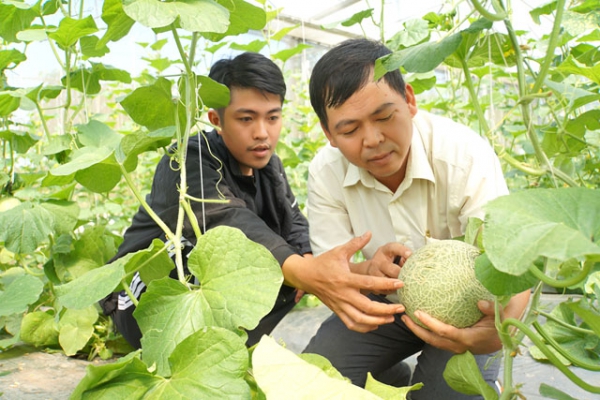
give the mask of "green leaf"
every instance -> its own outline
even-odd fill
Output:
[[[569,57],[556,68],[557,71],[562,72],[569,74],[574,74],[583,76],[587,78],[596,84],[600,84],[600,63],[592,67],[589,67],[582,65],[569,54]]]
[[[81,51],[85,59],[96,57],[101,57],[110,52],[109,48],[105,45],[98,45],[100,39],[96,36],[86,36],[81,38],[80,43],[81,47]]]
[[[71,234],[77,225],[80,211],[80,208],[77,202],[67,201],[57,201],[49,200],[38,205],[52,214],[54,222],[52,226],[55,235]]]
[[[126,0],[123,4],[124,11],[129,17],[145,26],[152,28],[160,28],[172,24],[178,18],[181,27],[191,32],[209,32],[222,33],[227,30],[229,23],[229,13],[227,9],[216,2],[211,0],[191,0],[167,2],[163,2],[156,0]]]
[[[132,119],[138,124],[146,127],[150,130],[155,130],[169,126],[175,126],[176,107],[171,94],[171,82],[164,78],[160,78],[152,85],[138,88],[125,98],[120,103]]]
[[[86,18],[80,19],[74,19],[69,17],[65,17],[60,21],[58,29],[54,32],[48,34],[48,37],[56,41],[58,45],[65,49],[75,45],[80,38],[96,33],[98,29],[92,16],[89,14]]]
[[[282,50],[274,54],[272,54],[272,58],[280,60],[284,62],[284,63],[289,59],[295,55],[299,54],[300,53],[304,50],[312,47],[312,46],[305,44],[298,44],[293,48]]]
[[[392,53],[377,60],[375,67],[375,79],[377,80],[389,71],[395,70],[401,67],[405,68],[407,72],[414,72],[425,73],[433,70],[445,60],[450,55],[455,52],[462,41],[462,36],[460,32],[449,36],[438,42],[427,42]]]
[[[39,42],[44,41],[48,39],[47,30],[44,28],[39,28],[35,27],[37,28],[26,29],[22,31],[18,32],[16,36],[17,40],[25,42]]]
[[[0,240],[9,251],[19,254],[29,253],[33,253],[43,242],[47,241],[48,237],[53,231],[54,219],[52,214],[42,207],[35,206],[28,202],[26,202],[7,211],[0,213]]]
[[[247,329],[254,329],[260,321],[272,308],[283,281],[283,276],[279,264],[270,252],[263,246],[248,239],[241,230],[226,226],[219,226],[208,231],[200,237],[196,246],[189,255],[188,264],[189,271],[199,279],[206,302],[211,306],[215,321],[222,327],[233,329],[240,327]]]
[[[581,301],[568,303],[568,305],[575,314],[577,314],[600,338],[600,314],[592,308],[586,303],[580,300]]]
[[[98,312],[95,307],[91,306],[80,310],[67,309],[61,317],[58,325],[59,329],[59,343],[67,356],[73,356],[80,350],[84,348],[93,334],[94,330],[94,324],[98,318]]]
[[[217,109],[226,107],[229,103],[230,99],[230,92],[228,87],[205,76],[197,76],[198,88],[198,94],[206,107]]]
[[[86,124],[81,124],[76,126],[76,128],[79,133],[78,138],[81,143],[85,146],[98,147],[105,147],[115,150],[119,144],[123,136],[115,132],[107,125],[97,120],[92,119]]]
[[[279,41],[283,39],[288,33],[301,26],[301,24],[298,24],[283,28],[271,35],[271,39],[274,40]]]
[[[191,290],[178,281],[167,277],[150,283],[146,292],[141,298],[139,304],[134,313],[143,334],[142,341],[145,360],[151,364],[155,362],[161,374],[166,373],[168,367],[166,361],[168,356],[175,345],[191,334],[206,326],[220,326],[234,331],[240,328],[254,329],[262,317],[271,310],[283,279],[279,265],[270,252],[260,245],[246,238],[239,229],[223,226],[208,230],[200,239],[188,257],[188,269],[199,279],[200,290]]]
[[[93,74],[89,69],[77,69],[79,70],[72,71],[69,75],[69,79],[65,76],[61,78],[61,82],[65,87],[68,86],[81,92],[87,94],[92,95],[100,93],[101,89],[99,81],[98,76]]]
[[[349,18],[342,20],[322,25],[322,29],[328,30],[333,29],[340,25],[347,27],[352,26],[356,24],[361,24],[364,19],[371,18],[373,13],[373,7],[365,10],[358,12],[354,14]]]
[[[164,242],[158,239],[154,239],[151,245],[148,249],[141,250],[133,253],[130,253],[114,261],[113,263],[122,265],[125,271],[128,276],[127,281],[129,282],[134,273],[139,270],[142,281],[148,286],[153,280],[157,280],[168,276],[174,266],[173,262],[166,251]]]
[[[243,0],[216,0],[216,2],[227,9],[229,13],[228,19],[229,25],[226,31],[221,33],[214,31],[217,33],[204,33],[202,36],[214,42],[221,41],[224,37],[240,35],[251,30],[260,30],[264,28],[266,24],[266,14],[263,9]]]
[[[133,353],[113,364],[109,364],[98,367],[89,366],[87,374],[75,389],[71,398],[102,399],[171,399],[194,398],[210,399],[217,398],[238,399],[250,398],[250,390],[244,379],[248,366],[248,352],[243,342],[237,335],[222,328],[212,327],[195,333],[178,345],[169,359],[171,366],[172,374],[168,377],[148,371],[146,365],[139,360],[139,354]]]
[[[279,399],[289,398],[290,393],[302,394],[303,398],[322,399],[334,398],[355,399],[379,399],[381,398],[347,381],[331,377],[317,366],[308,363],[290,351],[277,344],[273,338],[264,335],[252,355],[252,371],[258,385],[268,398]]]
[[[527,271],[521,275],[517,276],[496,270],[489,260],[485,252],[475,259],[475,274],[478,280],[493,294],[497,296],[505,296],[520,293],[535,286],[538,280],[531,272]]]
[[[15,92],[11,91],[4,91],[0,93],[0,117],[8,117],[11,113],[19,108],[21,101],[19,96]]]
[[[14,49],[8,50],[0,50],[0,70],[8,69],[12,69],[17,66],[21,62],[26,60],[27,58],[24,54],[19,51]]]
[[[57,176],[62,176],[69,175],[78,171],[91,167],[91,166],[102,162],[111,156],[113,150],[107,147],[84,147],[72,152],[70,161],[53,169],[49,170],[51,174]]]
[[[70,149],[71,138],[72,139],[71,135],[66,135],[62,135],[52,136],[48,139],[48,143],[42,148],[42,155],[51,155],[59,153],[66,150]]]
[[[388,48],[392,50],[401,50],[399,49],[410,47],[419,43],[427,39],[429,36],[428,22],[422,19],[412,19],[403,23],[404,29],[397,32],[387,43]]]
[[[549,398],[559,400],[577,400],[577,399],[560,390],[550,386],[545,383],[541,383],[539,390],[540,395],[541,395],[545,398]]]
[[[594,241],[600,237],[600,192],[582,188],[564,188],[562,189],[530,189],[495,199],[485,206],[486,215],[483,242],[486,253],[495,268],[512,275],[521,275],[541,256],[564,261],[575,258],[580,260],[589,257],[600,258],[600,247]]]
[[[574,110],[587,104],[600,100],[600,94],[595,93],[581,88],[570,85],[564,82],[556,82],[548,80],[545,80],[545,85],[549,87],[552,91],[560,100],[564,101],[569,105],[568,110]]]
[[[390,399],[405,400],[409,392],[416,390],[418,390],[424,386],[421,382],[415,384],[411,386],[405,387],[396,387],[384,384],[375,380],[369,371],[367,378],[365,389],[370,392],[378,396],[383,399]]]
[[[66,284],[55,286],[55,292],[63,306],[74,309],[84,309],[98,302],[114,290],[125,276],[125,272],[122,265],[113,263],[90,271],[78,278]]]
[[[125,165],[127,171],[130,172],[136,168],[137,164],[137,156],[142,153],[149,151],[154,151],[158,149],[169,145],[176,131],[175,126],[171,126],[164,128],[162,128],[149,134],[142,132],[137,132],[124,136],[115,154],[117,161],[121,164]]]
[[[16,36],[17,33],[29,27],[34,19],[39,15],[39,2],[32,6],[24,2],[14,2],[11,4],[4,3],[4,2],[0,4],[0,37],[1,37],[8,42],[17,42],[19,41]]]
[[[557,1],[555,0],[554,0],[542,6],[532,9],[529,13],[535,23],[540,24],[540,16],[553,14],[552,13],[556,10],[557,5]]]
[[[276,148],[276,152],[282,161],[284,167],[289,168],[294,168],[300,164],[301,160],[297,153],[297,151],[280,140],[277,144]]]
[[[261,51],[267,44],[268,43],[264,40],[258,40],[258,39],[246,44],[242,44],[232,43],[230,46],[231,49],[235,50],[251,52],[257,53]]]
[[[139,358],[140,350],[129,354],[113,363],[98,366],[91,364],[87,366],[86,374],[74,390],[70,397],[72,399],[81,399],[85,397],[87,399],[141,399],[146,391],[152,388],[153,384],[160,379],[148,371],[148,367]],[[125,382],[119,385],[119,381],[124,377],[131,377],[136,376],[138,381]],[[107,395],[112,390],[112,396]],[[107,396],[101,397],[106,392]]]
[[[110,157],[87,168],[78,170],[75,174],[76,181],[92,192],[99,193],[107,193],[113,189],[120,182],[122,175],[121,170],[113,154]]]
[[[48,312],[38,311],[26,314],[22,321],[20,335],[21,339],[25,342],[39,347],[44,346],[49,346],[58,344],[58,327],[53,315]]]
[[[485,400],[493,400],[498,399],[498,395],[494,389],[483,378],[474,356],[468,351],[461,354],[457,354],[451,357],[448,362],[443,373],[443,377],[450,387],[458,392],[470,395],[482,395]]]
[[[123,4],[121,0],[105,0],[102,7],[102,20],[107,24],[107,29],[104,35],[97,44],[98,47],[104,47],[110,40],[115,42],[126,36],[129,32],[135,21],[126,14],[123,9]]]
[[[12,314],[21,313],[27,310],[28,306],[38,300],[39,297],[42,292],[44,284],[40,279],[30,275],[26,274],[18,277],[11,282],[8,286],[4,287],[4,291],[0,292],[0,316],[8,316]]]
[[[73,250],[68,254],[62,254],[54,256],[55,265],[59,278],[64,282],[80,277],[88,272],[104,266],[116,252],[114,237],[108,234],[107,229],[104,225],[88,225],[79,238],[73,242]]]

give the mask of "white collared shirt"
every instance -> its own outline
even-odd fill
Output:
[[[426,244],[429,237],[436,239],[449,239],[463,235],[469,217],[484,218],[483,206],[490,200],[508,193],[499,160],[487,141],[465,126],[448,119],[419,110],[413,119],[413,135],[405,179],[394,193],[376,179],[367,171],[350,164],[338,150],[328,145],[320,150],[311,163],[309,169],[307,210],[312,248],[316,256],[370,230],[374,236],[363,250],[364,257],[371,258],[382,244],[395,241],[405,245],[414,251]]]

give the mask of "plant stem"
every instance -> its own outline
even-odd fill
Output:
[[[473,6],[482,16],[491,21],[500,21],[505,20],[508,16],[506,12],[499,11],[500,8],[497,3],[493,4],[496,12],[495,14],[485,9],[481,3],[477,0],[470,0]]]
[[[523,323],[513,318],[506,318],[502,325],[502,329],[506,331],[512,326],[513,326],[525,333],[525,334],[542,352],[554,366],[558,369],[568,378],[574,383],[588,392],[600,394],[600,386],[594,386],[584,381],[576,375],[558,359],[558,358],[546,345],[540,337],[536,335],[536,333]]]
[[[148,204],[143,197],[137,188],[131,177],[122,164],[118,163],[122,174],[126,181],[129,187],[132,191],[134,195],[144,209],[158,226],[165,232],[166,238],[168,240],[172,240],[175,235],[173,233],[169,228],[160,218]]]
[[[121,282],[121,285],[131,300],[135,307],[136,306],[137,307],[139,302],[137,298],[135,297],[130,288],[123,279]]]
[[[565,6],[565,0],[556,0],[556,12],[552,31],[550,35],[545,57],[532,89],[532,93],[534,94],[538,92],[543,84],[545,78],[554,59],[554,51],[557,45]]]
[[[567,279],[561,280],[556,279],[548,276],[543,272],[539,270],[536,266],[532,265],[529,270],[536,278],[545,283],[553,287],[558,288],[566,288],[577,284],[581,282],[586,279],[588,275],[591,271],[594,264],[594,260],[586,260],[583,265],[583,269],[576,275]]]
[[[592,330],[583,328],[569,324],[566,322],[557,318],[551,314],[540,310],[535,311],[540,315],[547,319],[564,327],[575,332],[584,334],[589,335],[593,335],[596,333]]]
[[[548,344],[569,361],[575,366],[586,369],[592,371],[600,371],[600,364],[592,364],[581,361],[574,357],[567,351],[546,332],[539,323],[538,321],[533,322],[533,326],[540,335]]]

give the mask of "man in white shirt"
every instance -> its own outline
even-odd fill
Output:
[[[375,257],[376,250],[388,243],[401,243],[413,252],[431,240],[463,236],[469,216],[484,218],[483,205],[492,199],[508,193],[498,158],[486,141],[468,128],[448,119],[417,110],[413,88],[404,82],[400,71],[389,72],[379,81],[373,81],[373,68],[376,59],[391,52],[383,44],[365,39],[345,41],[324,55],[313,70],[310,82],[311,101],[330,144],[321,150],[309,167],[308,219],[313,253],[317,255],[366,232],[372,232],[372,240],[361,250],[367,259]],[[364,385],[368,371],[378,376],[411,355],[420,352],[412,383],[423,382],[424,388],[412,393],[412,399],[453,399],[474,398],[454,391],[444,381],[442,374],[448,359],[454,354],[469,350],[474,354],[487,382],[492,386],[497,377],[499,365],[497,360],[486,369],[484,365],[501,347],[495,326],[493,304],[483,302],[479,305],[485,316],[471,328],[457,329],[425,315],[419,318],[429,329],[420,327],[403,314],[397,315],[393,323],[383,324],[376,329],[361,333],[335,314],[324,323],[304,351],[324,355],[344,375],[358,385]],[[397,277],[401,266],[389,262],[370,263],[362,273],[375,276]],[[518,318],[528,303],[529,291],[513,298],[504,309],[504,315]],[[386,293],[372,293],[371,300],[389,303]]]

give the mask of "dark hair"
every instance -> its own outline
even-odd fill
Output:
[[[216,62],[211,68],[209,74],[210,78],[226,86],[230,89],[235,87],[240,88],[255,88],[264,93],[264,92],[279,95],[283,104],[286,92],[286,85],[281,70],[273,61],[259,53],[245,52],[231,59],[222,59]]]
[[[327,127],[328,122],[326,108],[340,106],[354,94],[366,85],[373,69],[377,59],[392,52],[386,46],[379,42],[367,39],[350,39],[345,41],[328,51],[316,64],[312,71],[309,87],[311,104],[321,122]],[[405,98],[405,83],[399,69],[387,73],[381,78],[394,90],[399,93]]]

